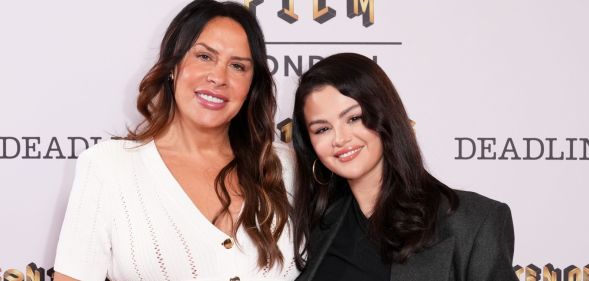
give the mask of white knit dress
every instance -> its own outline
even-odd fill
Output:
[[[284,266],[258,269],[257,264],[257,250],[249,237],[241,227],[237,232],[238,243],[222,243],[231,238],[210,223],[192,202],[172,175],[161,158],[153,141],[144,145],[134,142],[119,140],[113,140],[100,143],[82,153],[77,162],[75,178],[60,236],[54,269],[58,272],[83,281],[104,281],[106,276],[113,281],[148,280],[242,280],[294,280],[299,274],[294,264],[291,232],[287,227],[279,241],[279,246],[284,257]],[[283,146],[274,146],[283,163],[285,186],[289,192],[292,187],[292,160],[289,150]]]

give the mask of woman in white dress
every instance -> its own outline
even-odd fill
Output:
[[[290,188],[290,165],[288,151],[275,146],[273,117],[276,109],[273,80],[267,65],[264,37],[255,18],[239,3],[196,0],[187,5],[174,19],[164,35],[158,60],[140,83],[137,108],[146,119],[123,140],[106,141],[86,150],[78,159],[75,179],[60,236],[55,264],[55,280],[207,280],[293,280],[298,274],[293,258],[293,249],[288,222],[289,206],[286,187]]]

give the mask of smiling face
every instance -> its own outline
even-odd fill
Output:
[[[374,180],[368,181],[380,181],[383,163],[383,152],[382,143],[378,133],[366,127],[362,122],[362,110],[357,101],[340,93],[334,86],[324,86],[314,91],[306,97],[303,109],[307,128],[313,148],[322,164],[334,173],[348,180],[351,185],[355,182],[364,181],[369,178]]]
[[[248,94],[254,72],[254,68],[247,36],[242,26],[232,19],[221,17],[217,17],[208,22],[192,47],[186,54],[174,72],[175,84],[176,117],[183,122],[187,122],[196,127],[203,128],[227,128],[232,118],[238,113]]]

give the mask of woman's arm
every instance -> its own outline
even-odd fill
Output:
[[[77,161],[74,181],[60,234],[54,267],[56,271],[61,273],[61,277],[72,277],[81,280],[104,280],[107,274],[107,270],[111,260],[110,229],[111,216],[110,193],[103,181],[105,177],[100,168],[101,160],[104,156],[104,152],[93,147],[81,154]],[[66,280],[76,280],[74,279],[62,279]]]

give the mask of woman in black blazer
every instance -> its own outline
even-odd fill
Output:
[[[297,280],[343,281],[348,280],[424,280],[492,280],[505,281],[518,280],[512,267],[514,236],[510,210],[507,205],[471,192],[453,190],[437,180],[425,170],[410,120],[394,87],[384,72],[374,61],[357,54],[345,53],[331,56],[317,63],[302,76],[296,94],[293,118],[293,143],[297,158],[297,178],[293,218],[295,248],[299,250],[295,261],[302,273]]]

